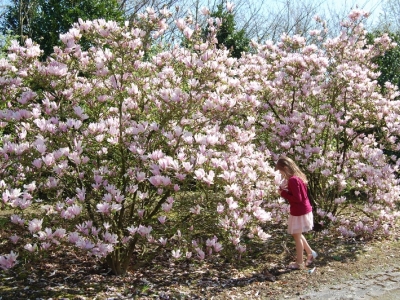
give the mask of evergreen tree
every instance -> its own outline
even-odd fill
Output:
[[[385,54],[376,58],[375,62],[378,66],[380,73],[378,80],[378,82],[384,91],[385,87],[384,86],[388,81],[400,88],[400,35],[400,32],[390,32],[388,33],[393,42],[397,43],[397,46],[385,52]],[[368,41],[371,45],[374,39],[381,36],[383,32],[377,32],[372,33],[368,34]]]
[[[231,55],[234,57],[239,58],[241,57],[241,53],[249,51],[249,45],[250,39],[246,35],[245,29],[237,30],[236,27],[236,23],[234,14],[230,11],[227,11],[222,3],[217,6],[217,10],[211,13],[211,17],[221,19],[222,23],[217,33],[218,44],[224,46],[231,51]]]

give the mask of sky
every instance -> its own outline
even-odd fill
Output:
[[[353,4],[357,4],[361,7],[365,7],[367,11],[368,10],[373,10],[377,8],[379,12],[381,4],[385,0],[322,0],[319,2],[323,2],[325,3],[329,6],[337,8],[347,7],[351,7]],[[0,0],[0,5],[6,5],[10,3],[10,1],[8,0]],[[235,0],[231,0],[231,2],[235,3]],[[191,0],[194,1],[196,0]]]
[[[382,8],[387,0],[247,0],[255,5],[258,1],[263,2],[263,6],[262,10],[265,10],[265,15],[268,16],[270,12],[277,13],[290,6],[293,10],[293,16],[296,16],[296,9],[304,9],[306,13],[311,9],[316,9],[315,14],[321,17],[323,20],[337,22],[346,18],[351,11],[356,8],[371,12],[371,14],[369,18],[363,22],[367,30],[369,30],[378,26],[382,12]],[[232,2],[235,3],[235,0],[227,0]],[[236,0],[239,2],[244,0]],[[400,0],[394,0],[399,2]]]
[[[382,12],[382,3],[387,0],[302,0],[306,2],[318,3],[316,4],[322,3],[320,8],[331,10],[339,11],[348,13],[353,8],[357,5],[365,10],[372,12],[370,19],[373,23],[378,21],[380,13]],[[271,8],[271,4],[273,7],[279,3],[283,3],[287,0],[264,0],[264,6]],[[9,4],[11,0],[0,0],[0,7]],[[219,0],[200,0],[201,2],[208,3],[216,2]],[[226,0],[230,2],[235,3],[235,0]],[[190,0],[194,2],[198,0],[196,0]]]
[[[364,8],[365,10],[369,10],[380,9],[381,5],[384,1],[385,0],[355,0],[351,1],[347,0],[326,0],[325,2],[330,5],[332,5],[338,8],[343,7],[351,7],[357,5],[360,7]]]
[[[342,10],[351,11],[349,10],[356,8],[358,5],[358,8],[371,12],[371,14],[370,18],[373,22],[378,20],[379,16],[382,11],[382,5],[385,0],[325,0],[323,6],[324,6],[329,9],[330,8],[341,11]]]

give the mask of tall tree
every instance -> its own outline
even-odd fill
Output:
[[[237,30],[236,25],[235,17],[232,11],[233,7],[229,6],[226,10],[222,2],[217,7],[216,11],[211,13],[211,17],[216,18],[216,20],[220,20],[222,22],[218,30],[216,37],[218,41],[218,45],[223,46],[230,50],[233,57],[239,58],[242,52],[247,52],[249,49],[249,45],[250,39],[246,35],[245,29]]]
[[[27,38],[31,38],[40,45],[44,52],[45,57],[53,52],[53,47],[60,43],[59,37],[60,33],[65,33],[80,18],[84,20],[96,19],[119,20],[123,20],[123,14],[120,8],[117,0],[86,0],[82,1],[76,0],[13,0],[11,4],[6,11],[6,15],[1,26],[3,32],[9,32],[19,36],[21,41]]]
[[[400,0],[384,0],[386,1],[382,1],[382,8],[380,18],[379,29],[385,31],[396,31],[400,30],[400,21],[399,17],[400,11]]]
[[[390,82],[400,88],[400,48],[398,45],[400,42],[400,31],[396,32],[390,32],[388,33],[393,42],[397,43],[397,46],[385,52],[384,55],[377,57],[374,61],[378,66],[379,71],[380,75],[377,80],[382,89],[385,90],[385,83]],[[368,40],[369,44],[373,44],[374,39],[379,37],[384,33],[377,31],[367,35]]]
[[[1,25],[1,29],[4,34],[12,34],[19,37],[21,43],[28,37],[32,37],[32,21],[36,18],[38,11],[38,5],[39,0],[11,0],[10,5],[5,8],[3,12]]]

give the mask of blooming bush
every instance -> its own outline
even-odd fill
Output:
[[[301,36],[283,36],[280,43],[254,44],[254,52],[243,54],[240,60],[230,57],[229,51],[216,48],[214,20],[209,20],[210,34],[205,42],[200,28],[183,20],[176,21],[188,47],[175,45],[170,48],[161,42],[170,13],[165,10],[157,14],[150,9],[133,24],[120,25],[102,20],[80,22],[60,38],[64,43],[45,63],[38,60],[40,49],[29,39],[24,46],[12,43],[7,58],[0,59],[0,79],[1,99],[0,124],[2,128],[0,186],[4,209],[12,210],[10,229],[16,229],[10,240],[21,251],[34,252],[52,249],[63,243],[106,261],[115,274],[123,274],[135,252],[165,249],[174,257],[204,259],[214,253],[246,252],[244,237],[265,240],[270,236],[259,224],[268,221],[280,221],[288,206],[276,200],[276,186],[280,180],[273,168],[274,161],[282,152],[292,156],[307,174],[317,222],[322,227],[333,222],[344,236],[371,234],[378,230],[388,233],[398,212],[399,191],[397,175],[399,160],[385,156],[385,150],[398,149],[399,109],[396,89],[389,82],[383,95],[376,84],[377,73],[371,59],[393,45],[386,36],[375,40],[374,45],[367,46],[360,12],[353,12],[338,38],[326,39],[323,32],[312,31],[316,43],[308,45]],[[0,257],[0,268],[11,268],[16,262],[17,253],[13,252]],[[79,43],[82,38],[92,43],[89,49],[82,49]],[[19,228],[28,233],[18,236]]]
[[[269,152],[257,150],[254,143],[256,110],[260,103],[254,96],[244,93],[237,77],[237,60],[230,57],[228,51],[216,49],[215,29],[211,25],[209,40],[203,41],[200,28],[192,28],[183,20],[177,20],[177,26],[192,46],[191,50],[177,45],[167,50],[154,53],[153,46],[165,31],[169,11],[162,11],[159,15],[150,9],[134,23],[122,25],[102,20],[82,21],[60,37],[65,46],[54,49],[54,55],[45,62],[39,62],[40,48],[28,39],[23,47],[13,41],[7,58],[0,60],[0,86],[3,109],[0,116],[3,133],[1,147],[1,188],[4,207],[15,211],[10,220],[14,227],[24,227],[30,233],[25,237],[13,236],[11,240],[28,252],[51,249],[63,242],[106,261],[115,274],[124,274],[133,254],[151,248],[156,250],[166,247],[176,259],[182,256],[202,258],[231,248],[244,253],[243,234],[265,240],[269,237],[258,225],[271,217],[261,206],[267,195],[275,191],[275,171],[269,165]],[[211,227],[219,226],[226,232],[219,237],[211,230],[200,238],[191,237],[203,214],[214,214],[217,221]],[[10,268],[15,262],[14,256],[3,256],[1,262],[2,268]],[[88,50],[82,49],[78,42],[84,38],[92,42]],[[189,190],[195,190],[197,198],[187,196]]]
[[[378,230],[388,233],[398,215],[399,191],[398,173],[399,160],[396,156],[389,157],[385,154],[387,150],[398,150],[399,122],[400,103],[394,98],[399,95],[397,89],[390,83],[386,84],[385,95],[381,92],[377,80],[377,66],[372,63],[373,58],[383,54],[385,50],[395,46],[387,35],[377,38],[372,46],[367,44],[366,34],[361,21],[368,15],[361,11],[353,11],[342,24],[341,35],[327,39],[328,33],[321,19],[322,30],[311,31],[312,43],[307,43],[303,36],[283,36],[279,43],[268,42],[262,45],[254,44],[257,51],[253,54],[247,54],[240,63],[243,69],[242,84],[246,83],[248,93],[255,95],[262,103],[257,121],[258,126],[257,133],[260,143],[270,150],[274,158],[283,153],[293,157],[305,172],[309,180],[309,190],[315,211],[316,229],[324,229],[329,224],[335,224],[343,235],[349,236],[371,234]]]

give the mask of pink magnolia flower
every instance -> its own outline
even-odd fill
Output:
[[[93,236],[98,236],[99,232],[100,234],[101,229],[99,228],[97,228],[93,226],[92,228],[91,226],[91,232]]]
[[[83,207],[78,204],[74,204],[67,208],[68,211],[75,216],[77,216],[81,214]],[[68,202],[67,203],[68,205]]]
[[[202,7],[200,11],[202,14],[206,16],[210,14],[210,10],[206,7]]]
[[[199,169],[194,172],[194,173],[196,176],[194,177],[198,180],[202,180],[206,175],[206,172],[202,169]]]
[[[239,253],[244,253],[246,250],[246,245],[237,245],[237,247],[236,248]]]
[[[210,170],[203,180],[204,180],[204,182],[210,185],[214,183],[214,180],[215,174],[213,170]]]
[[[221,227],[227,230],[230,226],[231,222],[228,217],[229,216],[225,216],[225,218],[224,219],[220,219],[219,223]]]
[[[235,183],[230,185],[225,186],[225,190],[227,194],[232,194],[236,196],[240,196],[241,194],[241,190],[239,186]]]
[[[7,195],[8,193],[8,198],[12,200],[14,200],[18,198],[22,195],[22,193],[21,189],[13,189],[9,191],[6,191]],[[3,196],[4,198],[4,193]]]
[[[103,196],[103,200],[108,203],[110,203],[112,200],[112,195],[109,193],[108,193]]]
[[[192,28],[186,27],[183,31],[184,36],[188,39],[192,39],[191,38],[194,32],[194,30],[190,29]]]
[[[51,153],[47,154],[46,156],[42,157],[42,161],[48,166],[50,166],[54,164],[55,162],[54,155]]]
[[[110,213],[111,209],[111,205],[109,203],[105,202],[101,203],[100,203],[96,205],[97,209],[98,212],[108,215]]]
[[[31,233],[34,233],[40,231],[42,226],[43,220],[43,219],[40,220],[36,218],[30,221],[29,220],[28,228]]]
[[[50,248],[51,247],[51,243],[47,242],[43,242],[42,244],[41,242],[41,249],[46,250]]]
[[[242,218],[238,218],[235,220],[237,228],[242,229],[243,227],[246,223],[246,221]]]
[[[92,249],[95,245],[89,240],[85,238],[80,237],[76,242],[75,245],[79,248],[86,250],[88,250]]]
[[[232,12],[234,8],[234,4],[231,2],[227,2],[226,4],[226,8],[228,12]]]
[[[152,236],[151,235],[147,235],[146,238],[148,242],[153,244],[156,243],[156,239]]]
[[[258,208],[257,207],[253,213],[256,218],[262,222],[270,221],[272,218],[272,216],[270,212],[267,212],[259,207]]]
[[[53,236],[55,238],[61,239],[64,238],[66,235],[66,230],[63,228],[58,228],[54,231]]]
[[[107,230],[111,228],[111,226],[108,222],[104,222],[103,225],[106,231]]]
[[[185,21],[183,19],[179,19],[175,21],[176,24],[179,29],[183,30],[186,26]]]
[[[258,228],[257,233],[258,237],[262,240],[264,241],[269,239],[271,236],[271,235],[266,233],[260,228]]]
[[[216,237],[215,237],[211,239],[207,239],[206,241],[206,245],[207,247],[211,247],[215,245],[216,241]]]
[[[23,226],[25,222],[26,221],[19,216],[17,215],[12,215],[10,218],[12,223],[17,224],[22,226],[22,224]]]
[[[144,209],[139,209],[137,210],[139,218],[143,218],[145,211]]]
[[[215,252],[220,252],[223,248],[222,244],[221,244],[217,242],[218,243],[215,243],[213,247]]]
[[[176,250],[172,250],[172,251],[171,253],[173,258],[177,259],[181,257],[182,256],[181,251],[182,250],[178,249]]]
[[[124,236],[121,241],[123,245],[124,244],[130,243],[129,242],[131,239],[132,238],[128,236]]]
[[[133,235],[137,232],[138,228],[133,226],[128,227],[127,229],[131,235]]]
[[[197,254],[197,258],[201,259],[199,260],[204,260],[205,258],[205,252],[203,251],[199,248],[195,248]]]
[[[224,212],[224,206],[220,203],[218,203],[217,207],[217,211],[220,215],[221,214]]]
[[[73,232],[69,233],[68,237],[68,241],[71,243],[75,243],[74,244],[80,239],[79,233],[77,232]]]
[[[97,243],[96,246],[90,251],[96,256],[101,257],[105,257],[114,250],[114,246],[106,243]]]
[[[36,190],[37,186],[36,188],[36,182],[34,181],[29,184],[24,185],[24,187],[28,192],[32,192]]]
[[[149,182],[155,186],[157,187],[162,186],[167,186],[171,184],[171,181],[169,177],[158,175],[157,175],[149,178]]]
[[[161,237],[159,240],[160,244],[164,246],[165,246],[168,240],[169,239]]]
[[[190,208],[190,212],[194,214],[199,215],[201,211],[201,207],[199,205],[195,205],[197,206]]]
[[[28,244],[25,245],[24,248],[25,249],[30,252],[33,252],[37,250],[37,245],[35,244],[33,245],[28,243]]]
[[[10,238],[11,242],[14,244],[16,244],[20,238],[20,237],[16,235],[12,235]]]
[[[105,242],[112,244],[114,244],[118,243],[118,236],[116,234],[112,234],[107,231],[107,232],[103,234],[103,238]]]
[[[235,200],[231,197],[230,197],[226,199],[226,201],[230,210],[234,210],[238,208],[239,207],[238,202],[234,201]]]
[[[79,106],[77,106],[73,108],[76,115],[82,119],[83,120],[87,119],[88,117],[88,116],[86,113],[85,115],[83,109]]]
[[[163,203],[161,206],[163,211],[168,212],[172,209],[172,203],[171,203],[165,202],[167,203]]]
[[[81,188],[76,188],[77,196],[77,197],[80,201],[84,201],[86,196],[86,190],[85,188],[79,189]]]
[[[233,245],[238,245],[240,242],[240,238],[238,237],[233,237],[235,236],[231,237],[230,236],[230,241],[231,241]]]
[[[152,230],[152,227],[150,226],[146,226],[148,227],[140,225],[139,226],[139,227],[137,231],[141,236],[145,236],[149,234]]]
[[[111,207],[111,211],[114,212],[118,211],[122,209],[122,205],[117,203],[118,204],[112,204]]]
[[[123,196],[119,190],[114,197],[116,202],[121,203],[123,200],[124,202],[125,197],[124,194]]]
[[[186,172],[190,172],[192,170],[193,166],[191,163],[187,162],[183,162],[182,165]]]
[[[0,268],[4,270],[9,269],[13,267],[17,264],[17,260],[18,254],[16,254],[16,253],[12,251],[8,254],[2,255],[0,257]]]

